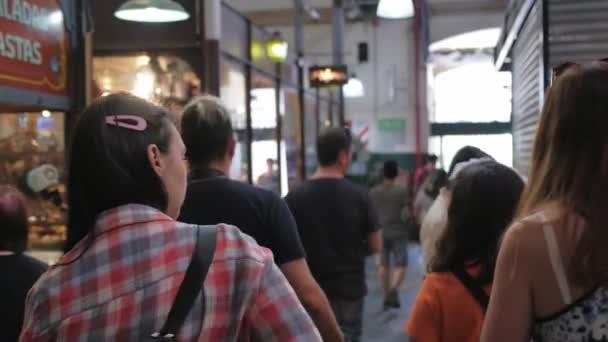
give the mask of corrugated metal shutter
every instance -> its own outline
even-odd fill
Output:
[[[541,109],[544,83],[543,70],[544,70],[543,61],[541,1],[537,1],[531,10],[513,46],[512,52],[513,102],[513,112],[512,123],[513,127],[514,167],[523,174],[527,174],[529,168],[533,145],[534,136],[537,128]]]
[[[566,61],[583,62],[608,57],[608,1],[604,0],[549,0],[548,10],[549,14],[549,62],[552,68]]]

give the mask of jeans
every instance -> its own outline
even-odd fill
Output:
[[[349,300],[330,298],[329,301],[341,329],[345,337],[346,342],[359,342],[361,337],[362,331],[363,310],[364,298],[353,300]]]

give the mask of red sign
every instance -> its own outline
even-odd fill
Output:
[[[67,95],[67,89],[68,37],[65,29],[63,13],[59,4],[59,0],[0,0],[0,85],[59,95]]]

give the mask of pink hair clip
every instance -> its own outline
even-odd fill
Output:
[[[145,119],[139,116],[131,115],[114,115],[105,117],[106,124],[124,128],[136,131],[144,131],[147,127],[147,123]]]

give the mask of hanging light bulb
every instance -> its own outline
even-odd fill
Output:
[[[140,22],[152,22],[157,23],[183,21],[188,19],[189,15],[182,5],[172,0],[127,0],[119,9],[115,11],[114,15],[118,18],[122,20]]]
[[[271,38],[266,42],[267,54],[268,58],[272,61],[276,63],[281,63],[285,61],[287,57],[288,53],[288,43],[284,40],[282,38],[279,32],[275,32]]]
[[[133,88],[132,93],[137,96],[148,100],[152,100],[154,96],[154,92],[156,79],[156,75],[153,70],[150,66],[146,65],[139,68],[135,75],[134,87]]]
[[[380,0],[377,10],[377,16],[384,18],[391,19],[398,19],[409,18],[414,16],[415,12],[413,2],[413,0]]]
[[[362,81],[357,78],[356,75],[353,74],[349,79],[347,83],[343,86],[343,92],[345,97],[350,98],[355,98],[362,97],[365,95],[364,88]]]

